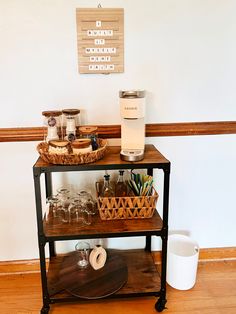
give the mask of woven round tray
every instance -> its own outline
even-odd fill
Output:
[[[40,155],[42,159],[48,163],[64,165],[75,165],[80,164],[91,163],[104,157],[105,152],[107,147],[107,140],[103,139],[98,139],[99,147],[98,149],[91,152],[78,154],[50,154],[48,151],[49,146],[48,143],[44,142],[39,143],[37,147],[37,150]]]

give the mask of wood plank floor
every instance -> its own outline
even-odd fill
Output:
[[[167,305],[167,309],[163,312],[164,314],[173,313],[179,314],[183,313],[200,314],[236,314],[236,260],[229,260],[221,262],[205,262],[199,263],[197,282],[194,288],[188,291],[178,291],[168,286],[167,295],[168,300]],[[41,308],[41,294],[40,277],[39,273],[20,274],[0,276],[0,314],[32,314],[39,313]],[[56,304],[51,306],[50,314],[95,314],[119,314],[123,313],[128,314],[152,314],[157,313],[154,308],[155,300],[154,296],[149,298],[109,300],[67,304]]]

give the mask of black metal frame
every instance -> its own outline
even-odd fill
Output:
[[[49,253],[50,259],[56,255],[55,250],[55,241],[64,239],[65,240],[75,239],[75,236],[47,237],[44,235],[43,226],[42,208],[40,176],[43,172],[45,176],[46,197],[52,195],[52,181],[51,172],[59,172],[97,170],[113,170],[120,169],[120,165],[100,165],[86,164],[88,165],[70,166],[53,165],[48,167],[33,167],[36,209],[37,217],[38,239],[41,274],[41,278],[43,301],[43,306],[41,310],[41,314],[45,313],[49,313],[50,305],[56,302],[64,302],[77,300],[80,298],[69,298],[57,299],[49,296],[47,282],[47,277],[45,251],[45,244],[49,242]],[[162,169],[164,172],[163,208],[163,226],[160,232],[146,232],[144,233],[136,232],[117,234],[103,234],[102,238],[117,237],[146,236],[146,241],[145,250],[151,251],[151,236],[160,236],[162,240],[161,274],[161,289],[157,292],[139,293],[125,294],[125,297],[134,296],[145,296],[149,295],[160,296],[155,305],[156,310],[160,312],[165,309],[166,299],[166,278],[167,256],[168,226],[169,189],[170,171],[170,162],[167,163],[141,164],[129,163],[121,165],[123,169],[147,169],[147,173],[153,176],[153,169]],[[82,237],[78,235],[77,239],[101,238],[101,235],[85,236]],[[122,297],[122,295],[113,295],[112,298],[117,297]]]

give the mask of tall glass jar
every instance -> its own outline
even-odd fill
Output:
[[[80,112],[80,110],[78,109],[64,109],[62,110],[63,116],[64,118],[65,116],[66,130],[64,138],[66,140],[72,141],[76,139],[76,133],[78,122],[78,115]]]
[[[61,118],[62,112],[57,110],[52,110],[50,111],[43,111],[42,114],[44,117],[44,125],[46,125],[47,129],[46,141],[48,142],[52,140],[57,140],[59,139],[59,135],[61,124]]]

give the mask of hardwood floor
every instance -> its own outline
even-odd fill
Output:
[[[166,314],[171,313],[179,314],[183,313],[200,314],[236,314],[236,260],[228,260],[219,262],[200,262],[198,270],[197,282],[194,288],[188,291],[178,291],[168,286],[167,295],[167,309],[162,312]],[[0,276],[0,314],[32,314],[39,313],[42,305],[41,296],[40,275],[37,273],[5,275]],[[157,313],[154,308],[155,300],[154,296],[149,298],[110,300],[105,300],[89,302],[51,305],[51,309],[50,314],[95,314],[124,314],[152,314]]]

